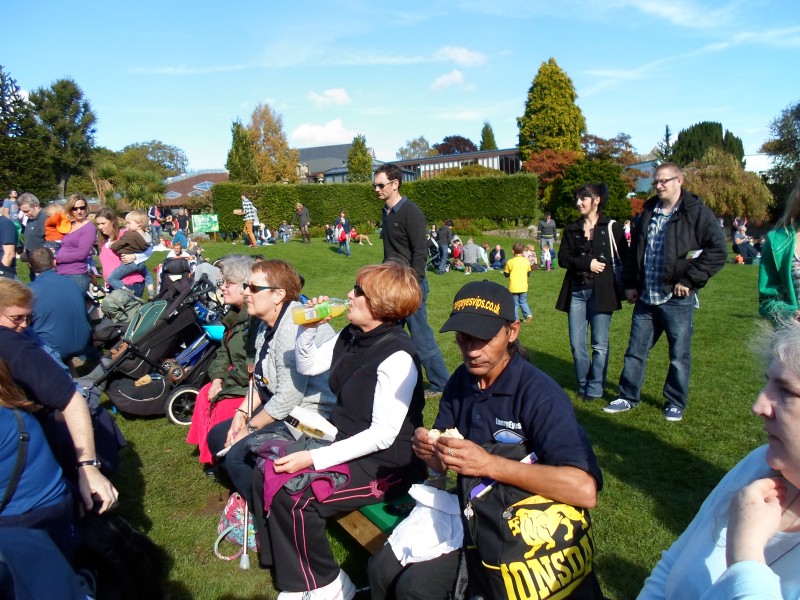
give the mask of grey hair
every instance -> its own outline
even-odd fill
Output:
[[[233,283],[244,283],[249,281],[253,259],[251,256],[243,254],[232,254],[223,258],[220,266],[222,273],[224,279]]]
[[[779,324],[769,337],[762,351],[762,355],[768,363],[773,360],[777,360],[786,367],[792,370],[800,373],[800,324],[793,320]]]
[[[17,201],[17,206],[29,205],[32,207],[40,206],[40,202],[38,198],[34,194],[29,192],[26,192],[18,196]]]

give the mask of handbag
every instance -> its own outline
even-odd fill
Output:
[[[218,536],[214,544],[214,552],[217,557],[224,560],[234,560],[240,557],[243,551],[244,520],[245,500],[237,493],[233,493],[229,498],[221,514],[217,529]],[[257,552],[259,545],[253,522],[252,512],[248,517],[247,538],[247,550]],[[220,550],[220,545],[224,540],[238,547],[234,555],[225,555]]]
[[[620,296],[624,294],[623,273],[623,264],[613,234],[612,226],[615,222],[614,220],[610,220],[608,226],[608,231],[611,249],[611,261],[614,280],[617,291]]]

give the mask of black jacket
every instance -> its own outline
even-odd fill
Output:
[[[569,312],[575,277],[580,272],[590,271],[591,261],[603,255],[606,259],[606,268],[600,273],[592,273],[596,306],[599,312],[612,312],[620,309],[621,305],[615,286],[612,265],[612,250],[608,232],[610,219],[602,214],[596,224],[593,239],[590,244],[591,254],[580,251],[583,245],[581,241],[584,236],[582,219],[569,224],[564,229],[558,255],[558,265],[567,270],[556,305],[557,310]],[[629,248],[621,225],[614,220],[612,230],[618,254],[624,265],[631,263]]]
[[[726,240],[718,222],[711,210],[696,196],[682,189],[679,206],[665,228],[665,264],[662,283],[664,293],[671,293],[674,286],[677,282],[694,290],[704,287],[710,278],[724,267],[727,256]],[[646,238],[650,219],[659,202],[658,197],[654,197],[645,202],[642,214],[633,236],[632,245],[635,260],[631,269],[626,269],[624,274],[625,288],[641,290],[643,286],[644,255],[647,242]],[[701,254],[695,258],[691,256],[698,250],[702,250]]]

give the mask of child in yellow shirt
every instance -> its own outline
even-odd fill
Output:
[[[524,246],[522,243],[518,242],[512,246],[513,258],[507,261],[504,271],[504,275],[509,278],[509,290],[514,298],[515,312],[517,315],[520,308],[524,322],[528,323],[532,321],[532,313],[527,301],[528,281],[531,271],[531,266],[529,260],[523,256]]]

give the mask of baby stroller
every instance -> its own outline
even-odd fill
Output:
[[[434,271],[434,272],[438,271],[440,260],[439,247],[437,241],[429,235],[426,235],[427,241],[427,247],[426,270]],[[445,270],[450,271],[450,265],[448,260]]]
[[[97,380],[115,406],[122,412],[141,416],[164,414],[174,423],[189,425],[196,396],[205,379],[208,366],[219,346],[224,327],[218,322],[222,315],[222,307],[216,300],[216,289],[205,276],[198,281],[180,280],[183,285],[172,288],[173,298],[165,294],[139,308],[128,326],[106,372]]]

